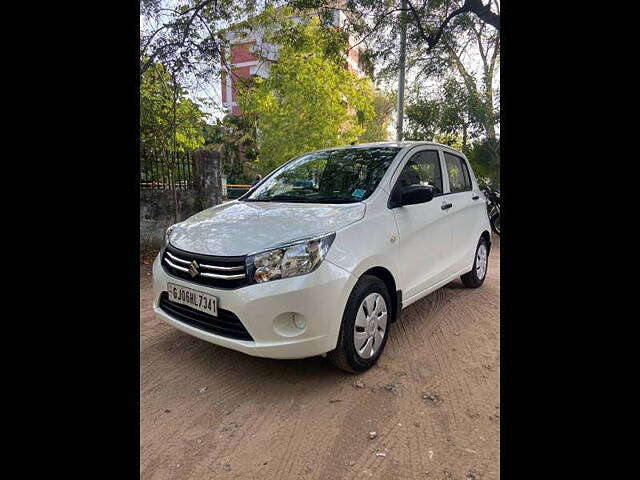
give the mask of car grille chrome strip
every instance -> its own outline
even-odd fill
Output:
[[[224,271],[244,271],[245,267],[244,266],[224,267],[205,264],[199,263],[200,267],[213,270]]]
[[[239,279],[246,278],[246,273],[229,275],[216,274],[205,272],[200,272],[199,275],[206,277],[218,279],[229,280],[234,280]],[[199,264],[200,267],[205,268],[218,269],[226,271],[235,271],[244,270],[244,267],[217,267],[203,264]],[[189,268],[182,267],[175,264],[168,258],[165,257],[164,261],[173,268],[177,269],[184,272],[190,272]],[[191,262],[186,261],[177,259],[167,251],[167,256],[177,261],[180,261],[181,263],[190,264]]]
[[[200,263],[199,262],[199,266],[206,269],[222,271],[244,271],[245,267],[243,266],[238,266],[228,267],[211,265]],[[176,262],[187,265],[191,263],[190,261],[181,259],[177,257],[170,252],[166,252],[166,255]],[[235,277],[238,278],[244,278],[242,277]],[[189,271],[187,269],[183,271]]]
[[[228,280],[241,279],[246,277],[245,273],[233,275],[223,275],[204,272],[200,272],[199,276],[200,275],[205,277],[212,278]]]
[[[180,271],[189,272],[189,269],[176,265],[173,263],[167,258],[164,258],[165,262],[171,266],[173,268],[180,270]],[[185,262],[188,263],[190,262]]]
[[[239,288],[248,285],[245,263],[245,256],[231,257],[221,257],[192,253],[178,249],[169,244],[163,253],[162,264],[166,271],[176,277],[195,283],[211,287],[227,289]]]
[[[178,258],[169,252],[167,250],[166,255],[169,257],[173,260],[180,263],[189,265],[191,262],[187,260],[185,260]],[[184,270],[187,271],[189,270]]]

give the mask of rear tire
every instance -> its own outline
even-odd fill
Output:
[[[490,219],[490,223],[493,231],[499,236],[500,236],[500,216],[501,215],[497,214]]]
[[[461,279],[464,285],[469,288],[477,288],[481,286],[485,280],[488,267],[488,263],[489,247],[487,241],[484,237],[481,237],[477,246],[475,254],[473,267],[471,271],[461,276]]]
[[[327,358],[337,367],[345,371],[352,373],[362,372],[372,367],[381,355],[387,340],[392,316],[392,305],[388,291],[384,282],[377,277],[369,275],[363,275],[354,287],[347,302],[343,316],[336,349],[327,353]]]

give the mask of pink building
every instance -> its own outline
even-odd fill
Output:
[[[253,75],[258,75],[264,78],[268,77],[271,62],[277,59],[277,46],[263,42],[263,32],[256,31],[243,35],[230,31],[226,37],[231,46],[226,50],[227,57],[231,61],[227,64],[223,63],[223,72],[221,76],[221,93],[223,106],[234,115],[240,115],[240,110],[236,102],[236,89],[234,85]],[[349,53],[345,57],[345,68],[361,76],[365,75],[360,60],[360,55],[365,48],[363,43],[349,49]],[[342,29],[349,20],[342,10],[333,10],[333,25],[338,29]],[[269,60],[258,59],[253,55],[257,50]],[[356,39],[349,38],[349,47],[356,44]]]

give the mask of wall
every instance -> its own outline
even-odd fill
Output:
[[[170,190],[140,190],[140,246],[141,252],[144,252],[157,249],[161,244],[164,233],[168,227],[175,223],[173,203],[173,192]],[[179,221],[184,220],[199,210],[197,193],[193,190],[177,190],[179,210]]]
[[[182,221],[194,214],[209,207],[219,204],[223,201],[219,154],[215,151],[199,150],[193,153],[194,163],[194,175],[193,188],[188,190],[177,190],[178,206],[178,221]],[[169,190],[140,189],[140,252],[146,252],[160,248],[166,229],[176,222],[174,212],[174,192]]]

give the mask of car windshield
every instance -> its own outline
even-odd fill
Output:
[[[260,201],[318,203],[350,203],[362,201],[371,195],[400,149],[396,147],[361,147],[317,152],[304,155],[286,164],[261,184],[243,201]]]

